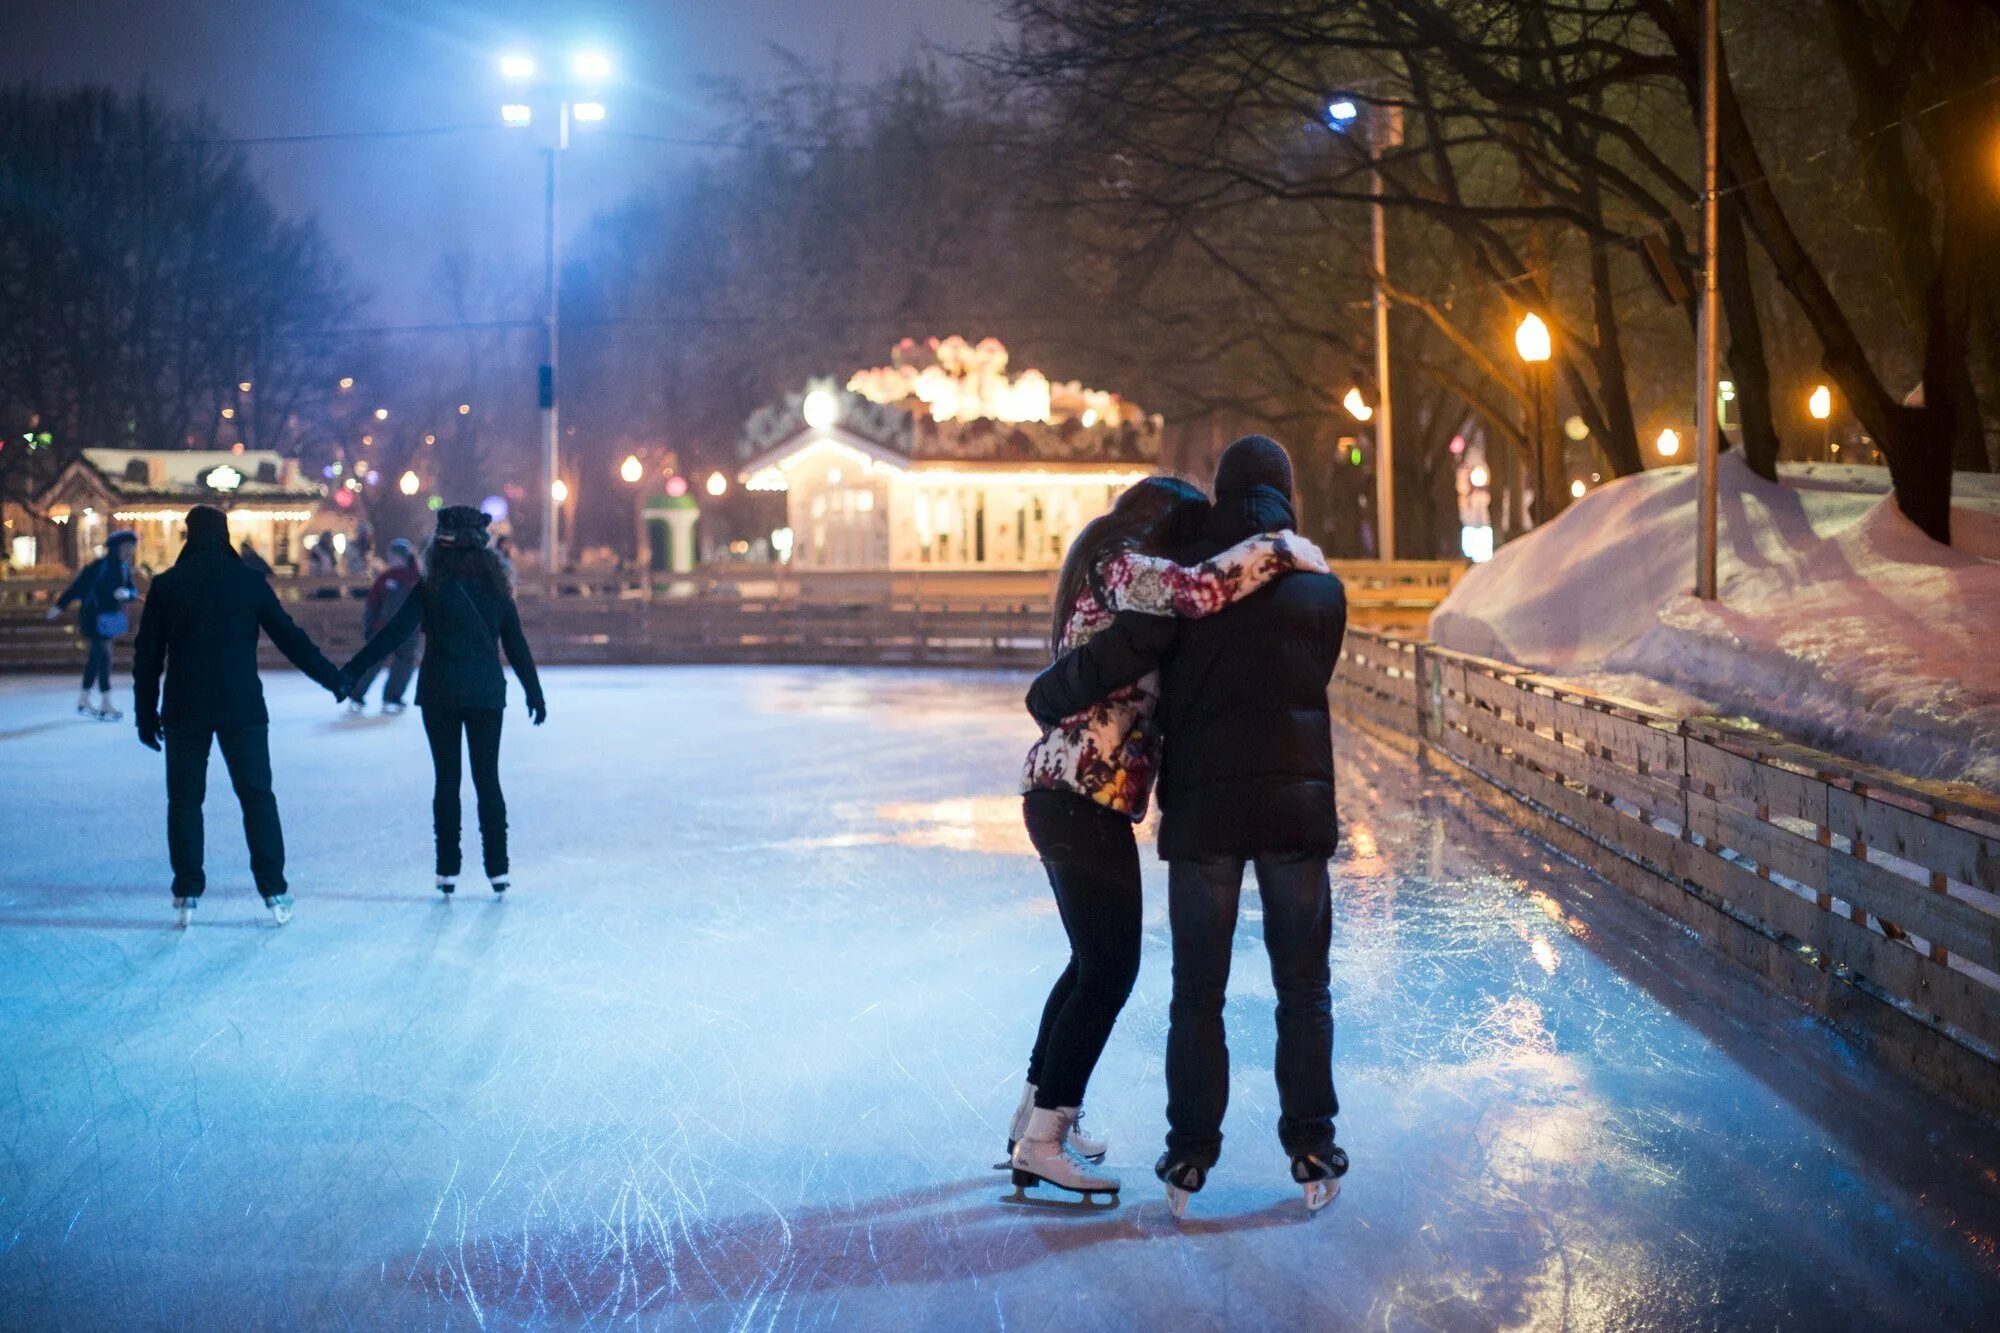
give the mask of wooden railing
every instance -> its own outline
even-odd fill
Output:
[[[649,580],[609,571],[522,578],[516,591],[525,627],[540,658],[550,663],[775,662],[1033,667],[1046,662],[1051,573],[798,573],[784,568],[727,566]],[[1359,625],[1393,626],[1422,623],[1464,569],[1460,562],[1356,562],[1334,564],[1347,586],[1351,618]],[[79,669],[84,649],[73,633],[73,614],[49,623],[43,616],[65,585],[52,580],[0,580],[0,670]],[[364,578],[279,578],[273,583],[288,610],[330,655],[345,656],[359,646]],[[120,666],[129,659],[130,636],[115,649]],[[266,643],[265,661],[280,661]]]
[[[1482,800],[1698,932],[1718,948],[1868,1041],[1879,1051],[1987,1110],[2000,1110],[2000,798],[1961,786],[1916,780],[1783,742],[1721,720],[1690,718],[1574,687],[1514,666],[1362,629],[1350,629],[1332,691],[1337,704],[1463,780]]]

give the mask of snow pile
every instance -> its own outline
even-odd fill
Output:
[[[1431,636],[1443,646],[1498,658],[1667,706],[1745,716],[1817,748],[1918,776],[2000,786],[2000,478],[1959,475],[1951,548],[1930,541],[1895,509],[1882,468],[1823,465],[1784,466],[1780,484],[1765,483],[1731,454],[1720,465],[1720,601],[1708,604],[1691,597],[1697,496],[1692,468],[1659,469],[1606,485],[1469,573],[1431,619]]]

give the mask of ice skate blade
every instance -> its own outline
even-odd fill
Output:
[[[1166,1202],[1171,1215],[1178,1221],[1184,1218],[1190,1197],[1189,1192],[1168,1184],[1165,1188]]]
[[[1120,1204],[1117,1190],[1073,1192],[1049,1182],[1041,1182],[1064,1192],[1059,1196],[1036,1195],[1028,1192],[1028,1187],[1017,1185],[1012,1193],[1001,1197],[1000,1202],[1012,1206],[1061,1211],[1100,1212],[1116,1209]]]
[[[1342,1183],[1337,1179],[1306,1182],[1303,1186],[1304,1202],[1309,1216],[1315,1215],[1333,1202],[1339,1195]]]

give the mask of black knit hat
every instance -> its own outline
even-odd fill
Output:
[[[490,516],[476,507],[461,505],[443,507],[437,514],[437,524],[434,540],[439,546],[479,548],[487,546],[489,539],[487,529],[491,521]]]
[[[189,510],[185,519],[187,540],[191,543],[199,542],[228,544],[229,539],[227,515],[220,509],[205,505],[197,505]]]
[[[1290,498],[1293,488],[1293,471],[1288,452],[1274,440],[1259,434],[1239,438],[1225,450],[1219,462],[1215,476],[1215,490],[1218,495],[1239,494],[1258,484],[1269,487]]]

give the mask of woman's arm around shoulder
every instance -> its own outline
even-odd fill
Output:
[[[1103,580],[1115,611],[1129,610],[1194,619],[1216,613],[1285,574],[1296,571],[1327,572],[1327,562],[1315,544],[1289,530],[1256,535],[1198,564],[1186,567],[1166,558],[1125,551],[1112,559],[1104,567]]]

